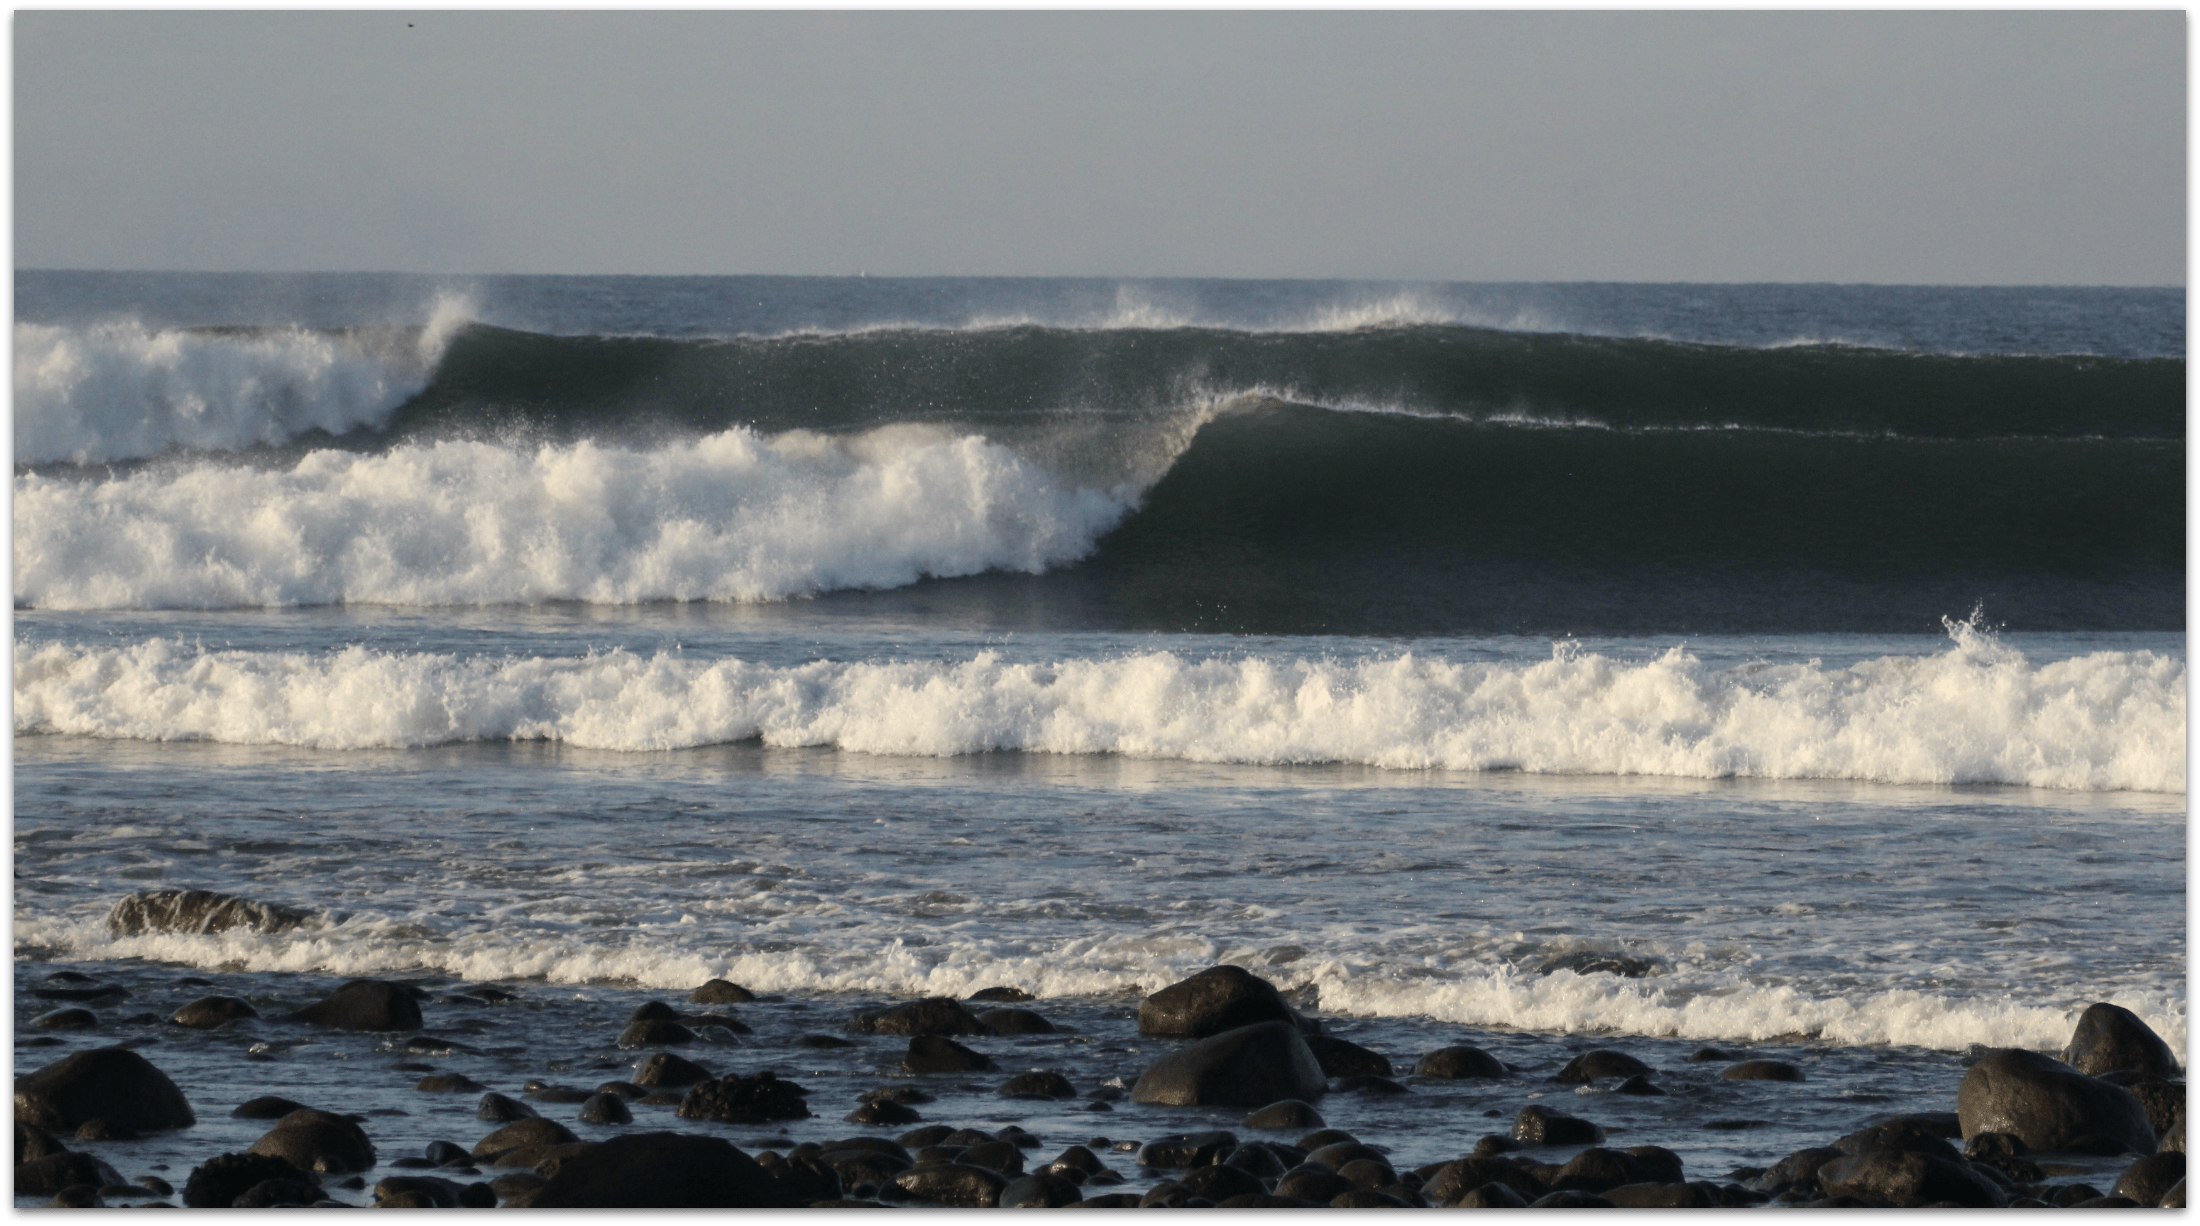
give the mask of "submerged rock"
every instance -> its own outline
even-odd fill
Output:
[[[860,1012],[852,1017],[848,1028],[857,1033],[880,1034],[958,1036],[995,1034],[992,1028],[972,1014],[960,1002],[944,997],[931,997],[882,1009]]]
[[[374,1032],[417,1030],[423,1026],[422,1014],[412,990],[405,985],[381,980],[353,980],[342,985],[321,1001],[291,1015],[292,1019],[344,1030]]]
[[[175,1024],[195,1029],[207,1030],[216,1029],[238,1019],[260,1017],[258,1011],[248,1002],[240,998],[224,996],[207,996],[194,1001],[182,1007],[170,1018]]]
[[[748,1077],[733,1076],[699,1082],[690,1088],[676,1112],[681,1118],[740,1124],[752,1124],[780,1120],[808,1118],[811,1114],[804,1102],[802,1088],[795,1083],[781,1080],[770,1070]]]
[[[547,1208],[618,1209],[689,1208],[784,1208],[809,1203],[789,1198],[786,1187],[747,1154],[721,1138],[663,1132],[623,1135],[562,1159],[542,1187],[515,1195],[508,1204]]]
[[[344,1174],[369,1170],[376,1164],[376,1151],[363,1129],[356,1123],[332,1113],[306,1108],[287,1114],[249,1148],[249,1153],[282,1158],[302,1171]]]
[[[1499,1060],[1481,1049],[1469,1046],[1449,1046],[1424,1056],[1414,1065],[1414,1075],[1451,1079],[1495,1079],[1510,1076],[1509,1072]]]

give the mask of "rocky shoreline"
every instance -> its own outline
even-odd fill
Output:
[[[1478,1045],[1452,1044],[1398,1058],[1347,1039],[1261,976],[1223,965],[1142,996],[1135,1012],[1064,1012],[1007,984],[961,1000],[933,997],[813,1018],[804,1003],[759,996],[723,979],[630,1009],[615,1038],[622,1058],[560,1059],[537,1036],[588,1031],[596,1018],[544,986],[353,980],[279,1013],[273,1000],[207,992],[163,1012],[115,1016],[147,995],[73,970],[39,975],[18,961],[18,1028],[19,1070],[77,1039],[129,1038],[76,1050],[16,1078],[17,1205],[505,1207],[1509,1207],[1736,1207],[1740,1206],[2183,1207],[2185,1082],[2176,1054],[2136,1015],[2107,1002],[2086,1009],[2060,1059],[2020,1049],[1978,1050],[1946,1088],[1945,1110],[1899,1112],[1758,1166],[1688,1171],[1683,1138],[1639,1137],[1613,1110],[1706,1086],[1802,1086],[1809,1075],[1794,1062],[1705,1047],[1662,1067],[1610,1043],[1540,1067]],[[109,919],[118,930],[279,930],[295,913],[220,895],[166,890],[124,898]],[[1394,1132],[1330,1126],[1349,1104],[1410,1100],[1454,1104],[1419,1126],[1454,1157],[1408,1164]],[[434,1110],[347,1109],[363,1101],[344,1078],[385,1054]],[[162,1067],[164,1045],[219,1073],[234,1108],[194,1081],[195,1104]],[[537,1071],[519,1085],[481,1081],[430,1060]],[[497,1011],[527,1018],[529,1044],[488,1047]],[[795,1051],[866,1081],[858,1093],[804,1074]],[[162,990],[180,993],[219,985],[168,971]],[[1433,1091],[1482,1090],[1471,1113]],[[299,1051],[327,1053],[328,1067],[295,1063]],[[1003,1126],[997,1105],[1032,1108]]]

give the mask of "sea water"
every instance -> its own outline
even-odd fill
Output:
[[[1975,1045],[2059,1049],[2086,1003],[2113,999],[2186,1045],[2182,298],[2157,291],[790,279],[252,277],[26,273],[17,277],[14,773],[18,1073],[80,1047],[137,1040],[199,1108],[195,1130],[95,1148],[121,1167],[189,1166],[259,1135],[226,1109],[259,1092],[369,1112],[384,1158],[479,1134],[470,1097],[416,1093],[404,1038],[316,1033],[268,1021],[202,1034],[144,1021],[211,992],[250,997],[271,1017],[354,975],[509,988],[514,1006],[427,1005],[437,1064],[511,1093],[534,1076],[594,1085],[633,1061],[611,1044],[626,1010],[722,976],[777,999],[741,1010],[757,1032],[708,1055],[724,1072],[774,1068],[814,1090],[788,1141],[842,1136],[856,1094],[897,1077],[899,1046],[800,1047],[862,1006],[1015,985],[1071,1032],[1000,1045],[1003,1068],[1050,1067],[1104,1098],[1162,1049],[1131,1022],[1140,995],[1217,962],[1245,966],[1399,1069],[1449,1043],[1484,1045],[1528,1077],[1325,1100],[1324,1114],[1413,1164],[1455,1156],[1541,1097],[1718,1177],[1899,1111],[1946,1110]],[[1059,1145],[1235,1124],[1236,1112],[1003,1102],[975,1082],[926,1112],[950,1121],[1015,1120]],[[115,936],[104,915],[126,892],[205,888],[312,910],[296,931]],[[1664,1099],[1585,1093],[1541,1080],[1591,1045],[1626,1049],[1657,1066]],[[95,1030],[24,1048],[57,972],[129,987]],[[1686,1056],[1705,1045],[1798,1063],[1808,1083],[1729,1083]],[[782,1132],[678,1122],[750,1145]]]

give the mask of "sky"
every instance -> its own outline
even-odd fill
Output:
[[[1208,276],[1402,279],[2183,285],[2185,264],[2186,18],[2181,12],[1119,12],[1113,13],[17,12],[14,19],[14,251],[17,268],[526,273]]]

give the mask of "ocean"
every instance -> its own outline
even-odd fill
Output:
[[[978,1084],[935,1085],[931,1119],[1014,1122],[1060,1145],[1232,1125],[1241,1113],[1131,1105],[1119,1093],[1161,1049],[1130,1022],[1142,995],[1218,962],[1252,969],[1341,1036],[1390,1056],[1410,1095],[1331,1094],[1322,1113],[1411,1165],[1454,1156],[1543,1096],[1715,1179],[1898,1112],[1945,1111],[1979,1046],[2059,1050],[2088,1002],[2120,1003],[2186,1047],[2185,299],[2182,290],[971,279],[305,276],[17,272],[14,333],[14,897],[17,1073],[79,1048],[130,1041],[182,1086],[202,1121],[185,1132],[92,1146],[121,1169],[184,1172],[265,1130],[226,1112],[260,1092],[368,1113],[384,1157],[478,1136],[473,1097],[416,1092],[418,1044],[271,1021],[352,976],[421,983],[437,1065],[517,1096],[526,1077],[620,1077],[625,1012],[722,976],[765,997],[713,1054],[720,1069],[773,1068],[811,1089],[813,1118],[776,1130],[678,1123],[747,1144],[839,1137],[858,1093],[898,1078],[899,1045],[803,1046],[860,1007],[1010,985],[1068,1030],[997,1044],[1001,1064],[1059,1070],[1100,1103],[1003,1101]],[[129,891],[194,887],[308,909],[293,931],[115,935],[106,914]],[[1658,1098],[1540,1080],[1590,1047],[1624,1049],[1660,1070]],[[1406,1078],[1416,1057],[1455,1042],[1483,1046],[1527,1075],[1501,1084]],[[90,1031],[33,1026],[72,975],[128,989]],[[254,1000],[266,1018],[199,1033],[161,1019],[213,991]],[[1719,1081],[1703,1046],[1797,1063],[1803,1084]],[[487,983],[518,998],[494,1009],[449,994]]]

